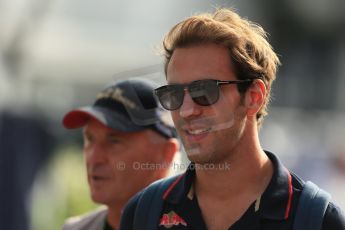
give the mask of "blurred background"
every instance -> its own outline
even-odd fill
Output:
[[[307,180],[312,180],[332,193],[334,199],[345,210],[345,13],[345,2],[341,0],[237,0],[227,1],[173,0],[119,1],[101,0],[0,0],[0,194],[0,230],[27,230],[60,229],[66,217],[83,213],[97,206],[90,201],[83,164],[81,132],[63,130],[61,123],[62,116],[72,108],[91,104],[97,92],[111,81],[132,77],[145,77],[163,84],[164,80],[162,59],[156,52],[163,37],[173,25],[192,14],[205,11],[211,11],[216,7],[234,7],[241,15],[262,25],[269,33],[269,40],[280,57],[283,64],[279,70],[277,79],[273,87],[273,96],[269,114],[260,133],[264,148],[276,153],[289,168]]]

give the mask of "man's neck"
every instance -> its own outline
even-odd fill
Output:
[[[259,200],[269,183],[273,173],[273,166],[268,157],[258,144],[254,143],[252,146],[248,145],[240,151],[228,153],[230,157],[223,162],[229,164],[229,169],[225,170],[199,170],[196,166],[196,176],[194,184],[194,191],[197,197],[200,208],[205,222],[208,229],[226,229],[237,221],[255,200]]]
[[[200,192],[207,196],[223,199],[229,197],[236,197],[237,194],[241,194],[244,192],[252,192],[257,194],[258,196],[262,194],[267,186],[273,174],[273,167],[271,162],[266,154],[261,148],[256,130],[251,133],[247,133],[241,141],[239,141],[238,146],[228,153],[229,157],[222,162],[220,162],[220,166],[223,164],[228,167],[223,167],[223,170],[197,170],[196,173],[195,189],[196,193]]]
[[[108,208],[107,221],[111,227],[115,230],[118,229],[119,225],[120,225],[120,221],[122,213],[123,205],[125,204],[119,204],[121,205],[115,204],[113,205],[108,205]]]
[[[196,192],[208,193],[214,197],[218,197],[221,199],[227,197],[231,194],[239,194],[245,191],[255,191],[259,195],[265,190],[273,174],[273,168],[272,164],[264,152],[263,151],[253,159],[246,157],[239,159],[238,158],[231,161],[220,163],[220,170],[197,170],[195,185]],[[252,153],[243,153],[243,155],[252,155]]]

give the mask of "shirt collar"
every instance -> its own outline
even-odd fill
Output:
[[[270,182],[266,189],[261,197],[261,200],[259,210],[263,218],[279,220],[287,219],[289,215],[292,198],[293,189],[292,188],[292,178],[290,173],[283,165],[277,157],[272,153],[265,151],[267,155],[273,164],[274,171]]]
[[[273,169],[274,171],[270,182],[266,189],[260,198],[259,212],[262,217],[269,219],[280,220],[287,219],[289,215],[292,197],[292,182],[291,176],[288,170],[284,167],[280,161],[277,156],[270,152],[266,151],[265,152],[271,161],[273,165]],[[178,204],[186,198],[190,197],[190,192],[193,187],[193,183],[195,176],[195,168],[193,163],[191,163],[185,173],[178,177],[174,182],[169,188],[165,194],[164,199],[168,202],[172,204]]]
[[[164,200],[172,204],[177,204],[183,201],[183,199],[187,197],[192,187],[195,176],[195,168],[193,167],[194,163],[191,163],[188,167],[185,173],[182,174],[178,177],[175,180],[169,187],[164,194],[163,197]]]

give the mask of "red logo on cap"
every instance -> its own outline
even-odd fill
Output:
[[[164,226],[166,228],[171,228],[172,226],[176,226],[182,224],[180,225],[187,226],[187,223],[177,214],[173,211],[171,211],[167,214],[163,214],[163,215],[160,220],[159,226]]]

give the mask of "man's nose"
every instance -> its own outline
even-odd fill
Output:
[[[199,105],[195,103],[187,90],[185,90],[184,93],[184,97],[183,102],[179,110],[179,113],[181,117],[186,118],[199,115],[201,112],[200,105]]]

